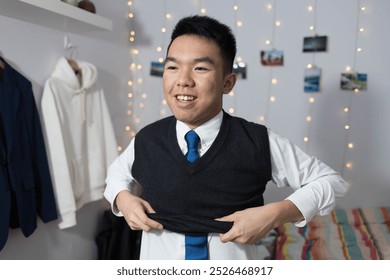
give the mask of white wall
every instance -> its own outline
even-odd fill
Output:
[[[235,114],[259,123],[259,116],[265,113],[269,94],[276,96],[276,102],[269,104],[267,126],[290,139],[307,152],[316,156],[341,173],[351,186],[351,190],[340,203],[340,207],[364,207],[390,205],[390,167],[387,159],[389,155],[390,131],[388,127],[390,98],[385,67],[390,58],[389,52],[385,48],[390,42],[386,29],[390,22],[386,12],[390,10],[390,2],[385,0],[359,1],[368,8],[360,16],[361,25],[365,27],[365,32],[357,34],[356,28],[358,0],[317,0],[317,34],[329,36],[328,52],[315,54],[302,53],[302,38],[313,34],[308,28],[314,21],[314,13],[307,12],[307,6],[315,0],[276,0],[275,18],[281,21],[281,27],[273,28],[273,11],[267,10],[266,5],[275,1],[255,0],[228,1],[224,0],[134,0],[132,10],[135,16],[130,22],[126,17],[129,9],[125,0],[115,1],[93,0],[99,14],[113,20],[115,29],[111,32],[96,32],[83,36],[40,26],[0,16],[0,54],[17,69],[34,83],[34,93],[39,104],[44,83],[51,73],[58,58],[64,54],[63,45],[64,36],[68,34],[77,48],[77,58],[94,63],[98,68],[100,81],[103,85],[120,145],[125,147],[131,138],[124,128],[128,124],[135,130],[161,117],[160,109],[168,110],[162,102],[161,79],[149,76],[149,64],[163,55],[156,52],[156,46],[165,46],[169,41],[169,35],[176,21],[183,16],[198,13],[201,4],[207,10],[206,14],[213,16],[233,26],[237,18],[243,22],[242,28],[234,28],[238,41],[238,54],[248,65],[248,80],[239,80],[235,90],[235,97],[225,96],[225,109],[235,107]],[[108,207],[104,200],[88,205],[79,211],[77,227],[60,231],[54,222],[46,224],[39,223],[38,228],[31,237],[25,238],[18,229],[12,230],[6,246],[0,253],[0,259],[96,259],[96,249],[94,238],[98,230],[102,211]],[[368,90],[357,94],[339,90],[340,75],[348,64],[352,66],[355,53],[355,37],[364,51],[356,55],[356,70],[368,73]],[[307,64],[313,62],[313,57],[317,66],[322,68],[322,91],[311,95],[317,100],[312,106],[308,101],[309,95],[303,92],[303,71]],[[268,68],[259,64],[259,51],[268,48],[264,43],[275,31],[275,47],[285,51],[285,67]],[[276,192],[271,183],[265,195],[268,201],[283,198],[289,191]],[[353,162],[353,169],[343,169],[343,156],[347,140],[355,144],[355,148],[345,152],[346,160]],[[348,117],[342,109],[352,101],[349,134],[343,129]],[[172,15],[166,26],[168,30],[164,36],[160,30],[165,21],[164,10]],[[127,80],[142,77],[143,82],[130,89],[127,85]],[[133,27],[136,32],[136,41],[132,44],[128,43],[129,32]],[[131,61],[142,66],[142,70],[129,71]],[[278,84],[269,88],[270,77],[278,78]],[[130,47],[135,47],[141,52],[137,55],[131,54]],[[305,119],[310,112],[314,120],[309,125]],[[306,144],[302,139],[309,133],[311,141]],[[239,7],[238,13],[232,12],[235,1]],[[131,99],[127,99],[128,91],[136,95]],[[134,112],[133,116],[126,115],[129,108]],[[141,101],[146,106],[139,108]],[[140,97],[145,92],[146,98]]]

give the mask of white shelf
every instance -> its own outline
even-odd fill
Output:
[[[28,22],[63,31],[81,34],[86,34],[92,31],[112,31],[113,27],[112,21],[100,16],[58,0],[1,0],[0,7],[0,15],[17,19],[23,21]]]

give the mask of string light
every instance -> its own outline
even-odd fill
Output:
[[[136,32],[133,28],[135,25],[133,21],[135,17],[133,10],[134,5],[134,1],[128,1],[127,4],[129,10],[127,14],[130,21],[129,42],[131,42],[130,50],[129,52],[131,60],[132,61],[129,66],[130,75],[130,79],[126,82],[129,89],[127,93],[127,98],[128,98],[126,114],[129,118],[129,122],[140,123],[141,119],[138,115],[135,109],[139,108],[143,109],[145,106],[145,102],[140,102],[138,106],[134,107],[135,103],[135,98],[138,96],[142,89],[141,88],[143,81],[142,64],[138,64],[137,62],[139,59],[140,51],[135,47],[136,41]],[[137,131],[137,127],[134,125],[127,124],[124,126],[124,130],[129,137],[134,137]],[[124,151],[122,146],[117,147],[118,152]],[[145,94],[141,95],[142,99],[146,99],[147,95]]]
[[[308,101],[309,105],[308,106],[308,113],[306,117],[306,121],[307,125],[306,135],[303,139],[306,145],[306,151],[309,152],[311,135],[312,133],[312,127],[314,111],[314,107],[315,99],[312,95],[314,95],[312,91],[308,92],[309,96]],[[308,29],[313,32],[313,36],[316,36],[317,16],[317,0],[313,0],[315,1],[307,6],[307,12],[313,17]],[[315,50],[312,54],[312,61],[306,65],[305,74],[309,72],[311,76],[312,71],[317,71],[319,73],[320,69],[315,70],[317,67],[315,61],[316,63],[316,54]]]
[[[267,96],[265,107],[265,113],[259,117],[260,122],[267,124],[269,119],[270,103],[274,103],[277,99],[274,94],[274,90],[279,80],[274,76],[273,70],[273,66],[267,66],[269,73],[268,83]],[[271,34],[270,38],[265,40],[265,44],[269,49],[274,50],[276,49],[276,42],[275,38],[276,28],[280,28],[282,25],[281,21],[276,19],[277,9],[277,0],[275,0],[271,3],[266,3],[266,9],[271,13],[272,21],[272,25]]]
[[[351,111],[353,98],[351,97],[355,94],[357,94],[361,91],[356,87],[351,93],[346,93],[349,94],[348,102],[348,105],[343,108],[343,112],[345,113],[346,120],[344,125],[345,135],[345,147],[343,152],[342,167],[341,175],[344,177],[345,169],[351,170],[353,166],[353,162],[347,160],[347,150],[351,150],[355,148],[355,144],[350,139],[350,133],[351,127],[350,123],[351,117]],[[365,32],[365,28],[361,24],[360,19],[361,21],[361,15],[367,10],[366,6],[361,6],[361,1],[359,0],[357,2],[357,18],[356,25],[355,46],[355,50],[353,58],[353,62],[352,66],[346,66],[346,72],[359,73],[356,70],[357,54],[363,52],[363,48],[359,47],[359,35]]]
[[[239,13],[238,15],[239,10],[239,6],[237,2],[238,1],[234,1],[232,9],[233,11],[233,22],[234,20],[233,26],[235,35],[238,36],[238,29],[242,27],[243,26],[243,22],[239,19]],[[236,113],[237,103],[237,99],[236,99],[234,91],[232,91],[228,93],[228,95],[231,99],[233,104],[228,110],[229,113],[232,114]],[[245,63],[243,63],[243,60],[241,56],[237,55],[234,62],[234,69],[238,68],[239,67],[245,67]]]
[[[205,7],[204,7],[202,2],[204,1],[200,0],[199,0],[198,4],[199,2],[199,8],[200,14],[206,14],[207,11]]]

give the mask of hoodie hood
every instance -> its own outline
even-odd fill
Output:
[[[82,124],[86,119],[86,95],[89,92],[93,92],[93,87],[97,81],[97,70],[95,66],[90,63],[84,61],[72,59],[76,63],[81,73],[81,80],[80,82],[74,70],[71,65],[65,57],[61,57],[58,61],[52,74],[52,77],[60,80],[69,86],[80,99],[80,120]],[[92,119],[90,117],[88,122],[92,123]]]
[[[81,72],[81,85],[77,76],[68,61],[65,57],[61,57],[58,61],[51,76],[61,80],[70,86],[70,87],[75,89],[76,91],[82,89],[87,91],[89,89],[97,82],[97,71],[96,67],[92,64],[84,61],[73,59],[77,64]]]

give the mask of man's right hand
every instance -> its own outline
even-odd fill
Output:
[[[132,230],[142,230],[147,232],[156,229],[163,229],[163,226],[159,223],[149,218],[145,213],[155,213],[154,209],[151,206],[148,202],[144,200],[139,197],[132,194],[129,191],[125,190],[118,193],[115,202],[118,210],[122,212],[126,221]]]

